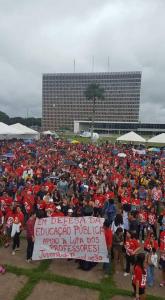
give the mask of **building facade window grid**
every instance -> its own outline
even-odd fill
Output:
[[[101,121],[139,121],[139,115],[140,94],[141,80],[141,72],[119,72],[117,73],[93,73],[45,74],[43,75],[42,94],[42,112],[43,110],[42,126],[44,130],[51,129],[60,129],[60,127],[69,127],[73,130],[74,120],[78,118],[82,120],[91,120],[92,110],[92,104],[88,101],[86,99],[84,95],[84,91],[91,82],[99,83],[105,89],[105,97],[104,101],[97,101],[96,106],[96,114],[95,119]]]

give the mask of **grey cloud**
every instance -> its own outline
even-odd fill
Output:
[[[76,72],[87,72],[92,70],[92,58],[94,54],[95,71],[108,71],[107,61],[108,55],[110,60],[110,71],[121,71],[142,70],[141,106],[140,119],[144,121],[151,121],[164,122],[165,97],[164,86],[164,79],[165,62],[164,57],[165,49],[164,16],[165,4],[164,0],[124,0],[89,0],[80,1],[76,0],[36,0],[20,1],[0,0],[0,95],[0,109],[11,115],[25,115],[28,109],[31,115],[41,116],[41,86],[42,72],[73,72],[73,59],[76,58]]]

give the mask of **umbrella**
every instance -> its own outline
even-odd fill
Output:
[[[31,139],[24,139],[24,143],[27,144],[31,144],[33,140]]]
[[[7,159],[7,157],[3,155],[0,155],[0,160],[2,160],[6,161]]]
[[[57,152],[57,149],[51,148],[49,149],[48,150],[48,151]]]
[[[154,148],[149,148],[148,151],[155,152],[160,152],[160,148],[158,148],[152,147]]]
[[[113,149],[112,152],[113,155],[117,155],[118,153],[118,149]]]
[[[123,158],[127,157],[126,156],[126,154],[124,153],[118,153],[118,157]]]
[[[71,160],[64,160],[64,165],[77,166],[77,163],[75,161]]]
[[[77,140],[72,140],[71,143],[74,144],[78,144],[81,143]]]
[[[53,179],[51,180],[59,181],[60,180],[58,176],[54,176],[52,175],[47,178],[49,179]]]
[[[15,155],[12,153],[7,153],[2,156],[4,156],[8,158],[15,158]]]

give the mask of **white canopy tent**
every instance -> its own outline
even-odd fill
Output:
[[[85,131],[81,133],[80,136],[83,137],[90,138],[91,136],[91,132],[89,131]],[[95,139],[99,139],[99,134],[95,132],[93,132],[93,138]]]
[[[80,137],[84,137],[88,138],[91,137],[91,132],[89,131],[84,131],[80,133]]]
[[[144,139],[144,138],[132,131],[130,132],[125,134],[117,138],[117,141],[129,142],[138,143],[143,143],[147,141]]]
[[[46,130],[48,131],[43,131],[42,134],[45,135],[50,135],[56,137],[54,138],[59,138],[58,134],[54,131]]]
[[[43,131],[42,134],[47,135],[53,135],[53,132],[49,130],[45,131]]]
[[[10,139],[15,138],[22,133],[21,132],[21,131],[15,128],[12,128],[6,124],[2,122],[0,122],[0,137],[1,141],[3,139]]]
[[[21,134],[17,136],[17,138],[28,139],[33,139],[37,140],[41,137],[40,136],[39,132],[36,131],[26,126],[19,123],[18,123],[8,126],[13,129],[18,130],[20,133]]]
[[[146,142],[150,143],[165,144],[165,133],[162,133],[158,135],[153,137]]]

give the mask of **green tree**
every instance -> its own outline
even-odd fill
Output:
[[[91,131],[91,139],[93,139],[94,124],[95,120],[96,101],[99,100],[103,100],[104,98],[104,88],[102,87],[97,83],[93,82],[94,83],[89,84],[86,90],[85,89],[85,94],[86,98],[90,101],[92,101],[92,114]]]
[[[0,112],[0,122],[2,122],[6,124],[9,124],[9,119],[10,119],[8,115],[5,113],[1,111]]]
[[[24,125],[29,127],[32,126],[37,126],[41,127],[41,118],[29,117],[30,118],[16,117],[11,117],[11,118],[5,113],[1,111],[0,112],[0,122],[2,122],[8,125],[14,124],[16,123],[20,123]]]

